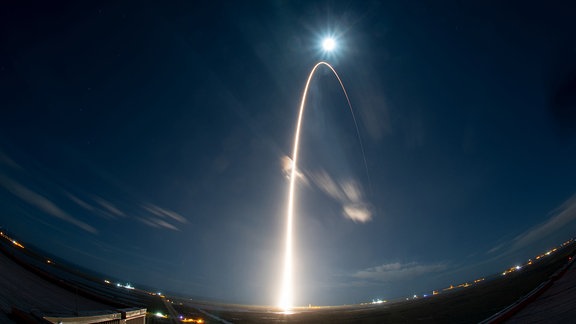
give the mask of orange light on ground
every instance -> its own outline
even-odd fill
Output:
[[[11,242],[16,246],[22,248],[24,248],[24,246],[16,241],[14,240]]]

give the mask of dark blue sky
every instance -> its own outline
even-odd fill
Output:
[[[327,69],[321,69],[312,82],[303,131],[296,225],[297,241],[296,304],[342,304],[421,293],[502,270],[574,235],[576,226],[576,23],[570,1],[532,4],[525,2],[419,2],[271,1],[259,3],[210,3],[178,1],[106,5],[69,3],[6,7],[0,11],[0,224],[23,239],[69,261],[122,280],[229,302],[275,304],[279,295],[285,210],[288,185],[282,162],[290,154],[299,101],[308,73],[318,60],[330,61],[343,79],[357,117],[369,173],[367,177],[354,124],[338,84]],[[346,218],[345,207],[358,206],[370,211],[371,221],[361,222]],[[318,44],[328,33],[337,37],[338,47],[334,54],[322,53]]]

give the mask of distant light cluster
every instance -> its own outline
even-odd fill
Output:
[[[502,273],[503,276],[507,275],[513,272],[518,271],[522,269],[527,266],[532,265],[534,261],[530,258],[525,264],[521,265],[517,265],[512,267],[508,269],[503,272]],[[535,257],[534,260],[539,260],[545,257],[549,256],[554,253],[558,250],[558,247],[555,247]],[[560,247],[563,247],[575,241],[573,240],[575,239],[570,239],[562,244]]]
[[[568,240],[561,244],[561,246],[553,248],[537,256],[533,259],[528,259],[527,263],[512,266],[501,273],[502,276],[505,276],[511,273],[519,271],[530,265],[534,264],[535,260],[539,260],[543,258],[551,255],[556,252],[560,248],[564,247],[575,242],[575,238],[571,238],[573,239]],[[445,291],[449,291],[455,289],[467,288],[483,282],[486,278],[479,278],[471,282],[467,282],[455,285],[451,285],[448,287],[441,290]],[[430,295],[426,294],[422,294],[422,297],[416,294],[414,294],[404,299],[407,300],[430,297]],[[377,299],[373,299],[371,303],[361,303],[364,304],[376,304],[385,303],[385,300]],[[438,290],[433,290],[432,296],[440,294]]]
[[[25,247],[21,244],[15,240],[6,235],[4,232],[0,232],[0,236],[11,242],[14,245],[20,248],[24,249]]]

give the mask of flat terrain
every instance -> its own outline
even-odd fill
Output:
[[[0,240],[0,323],[12,323],[20,321],[14,314],[14,308],[26,317],[58,316],[69,317],[115,312],[119,309],[132,307],[145,308],[152,311],[166,313],[161,298],[141,290],[120,288],[115,285],[105,283],[103,279],[79,272],[79,270],[51,261],[29,247],[23,248],[14,246],[10,240],[3,236]],[[150,318],[147,323],[168,322],[160,318]]]
[[[310,308],[295,309],[293,314],[284,314],[270,307],[201,304],[190,301],[178,301],[184,304],[175,308],[181,312],[202,309],[222,321],[236,323],[260,323],[264,322],[279,323],[411,323],[415,322],[436,323],[478,323],[497,313],[530,292],[568,262],[568,258],[576,252],[573,244],[518,271],[473,285],[467,288],[456,289],[433,296],[413,300],[379,304]],[[569,274],[562,280],[569,281],[571,285],[568,291],[563,291],[564,294],[572,294],[571,300],[575,300],[574,294],[576,278],[576,271],[572,268]],[[557,314],[548,310],[548,320],[552,319]],[[560,287],[566,287],[564,282]],[[551,289],[550,293],[555,294]]]
[[[28,311],[35,310],[39,310],[49,312],[66,313],[73,314],[78,311],[87,311],[111,309],[110,306],[91,300],[74,293],[48,281],[25,269],[6,256],[4,253],[0,253],[0,267],[1,271],[0,280],[0,323],[7,323],[14,321],[7,316],[11,313],[13,307]]]
[[[576,267],[573,263],[565,274],[548,289],[541,294],[537,299],[530,303],[506,322],[509,323],[526,323],[549,322],[552,320],[559,323],[567,323],[574,322],[576,318]]]
[[[174,317],[181,315],[190,318],[202,318],[207,323],[381,323],[411,323],[415,322],[434,323],[478,323],[501,311],[526,295],[567,264],[576,251],[576,243],[571,243],[555,252],[505,276],[499,275],[468,287],[452,289],[430,297],[406,301],[396,301],[380,304],[354,305],[327,307],[299,308],[293,310],[292,314],[285,314],[272,307],[205,303],[190,299],[163,297],[141,290],[128,290],[104,283],[102,279],[77,273],[63,266],[45,266],[46,259],[33,251],[4,246],[0,255],[0,323],[7,323],[15,321],[10,315],[13,306],[25,312],[57,313],[74,315],[79,312],[99,311],[132,306],[145,307],[152,313],[148,318],[148,323],[170,323],[170,318],[158,318],[152,315],[158,312]],[[542,321],[569,322],[575,317],[576,291],[576,267],[569,267],[565,274],[512,318],[511,322],[527,322]],[[42,264],[42,269],[36,268]]]

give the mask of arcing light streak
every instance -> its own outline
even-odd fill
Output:
[[[297,166],[299,147],[300,133],[303,116],[309,85],[314,74],[319,66],[324,65],[328,67],[334,74],[338,80],[346,98],[349,108],[351,112],[358,136],[366,170],[369,182],[368,170],[364,151],[356,119],[346,90],[339,76],[333,67],[329,64],[325,62],[319,62],[314,66],[309,75],[305,86],[301,101],[294,139],[292,166],[290,175],[289,194],[287,214],[285,252],[282,287],[280,301],[279,305],[285,312],[291,309],[293,305],[293,223],[294,197],[295,181],[297,173]]]

